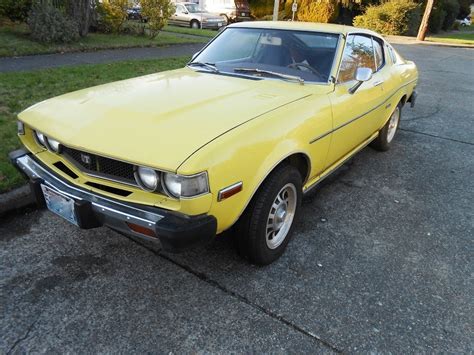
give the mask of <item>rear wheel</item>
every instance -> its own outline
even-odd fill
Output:
[[[390,117],[388,121],[385,125],[379,132],[378,136],[370,145],[375,149],[381,151],[386,151],[390,149],[393,140],[397,132],[399,125],[401,117],[401,113],[403,104],[400,102],[395,109]]]
[[[260,265],[267,265],[279,258],[283,253],[291,237],[294,223],[302,199],[302,179],[298,170],[290,165],[285,164],[276,168],[269,176],[259,189],[237,224],[235,232],[236,244],[240,254],[245,257],[251,262]]]
[[[192,20],[190,24],[190,27],[194,29],[198,29],[200,28],[200,24],[199,21],[195,20]]]

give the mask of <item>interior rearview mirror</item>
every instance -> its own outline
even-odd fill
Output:
[[[357,68],[355,75],[355,79],[357,82],[354,86],[349,89],[349,94],[354,94],[357,90],[362,84],[362,83],[367,81],[371,79],[372,77],[372,69],[364,67],[360,67],[362,68]]]

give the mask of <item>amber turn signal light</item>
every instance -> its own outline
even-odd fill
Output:
[[[241,191],[242,191],[243,187],[243,183],[242,182],[238,182],[223,189],[219,191],[218,196],[218,201],[221,201],[230,197],[236,194]]]
[[[142,234],[147,236],[156,238],[156,235],[154,231],[145,227],[132,223],[127,222],[126,224],[130,229],[131,230],[137,233]]]

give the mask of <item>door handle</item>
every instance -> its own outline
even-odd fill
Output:
[[[382,80],[377,80],[379,81],[375,81],[373,84],[374,87],[379,86],[385,82]]]

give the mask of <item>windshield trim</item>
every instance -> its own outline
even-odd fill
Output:
[[[327,34],[337,36],[337,42],[334,56],[333,60],[327,81],[321,81],[305,80],[305,84],[314,85],[321,85],[328,86],[334,84],[331,74],[334,72],[334,66],[338,63],[336,63],[340,48],[341,40],[345,36],[341,33],[333,32],[311,31],[305,30],[281,29],[277,29],[282,31],[297,32],[315,34]],[[186,68],[191,63],[212,43],[221,35],[226,31],[233,28],[244,29],[257,29],[266,30],[266,28],[260,27],[249,27],[239,26],[237,27],[227,27],[219,33],[200,50],[196,52],[192,59],[186,64]],[[237,76],[250,78],[250,76],[243,74],[239,74],[220,70],[219,73],[208,71],[205,72],[220,75]],[[269,77],[262,77],[261,80],[282,80],[278,79]],[[255,76],[251,77],[255,79]],[[195,70],[190,67],[192,70]]]

